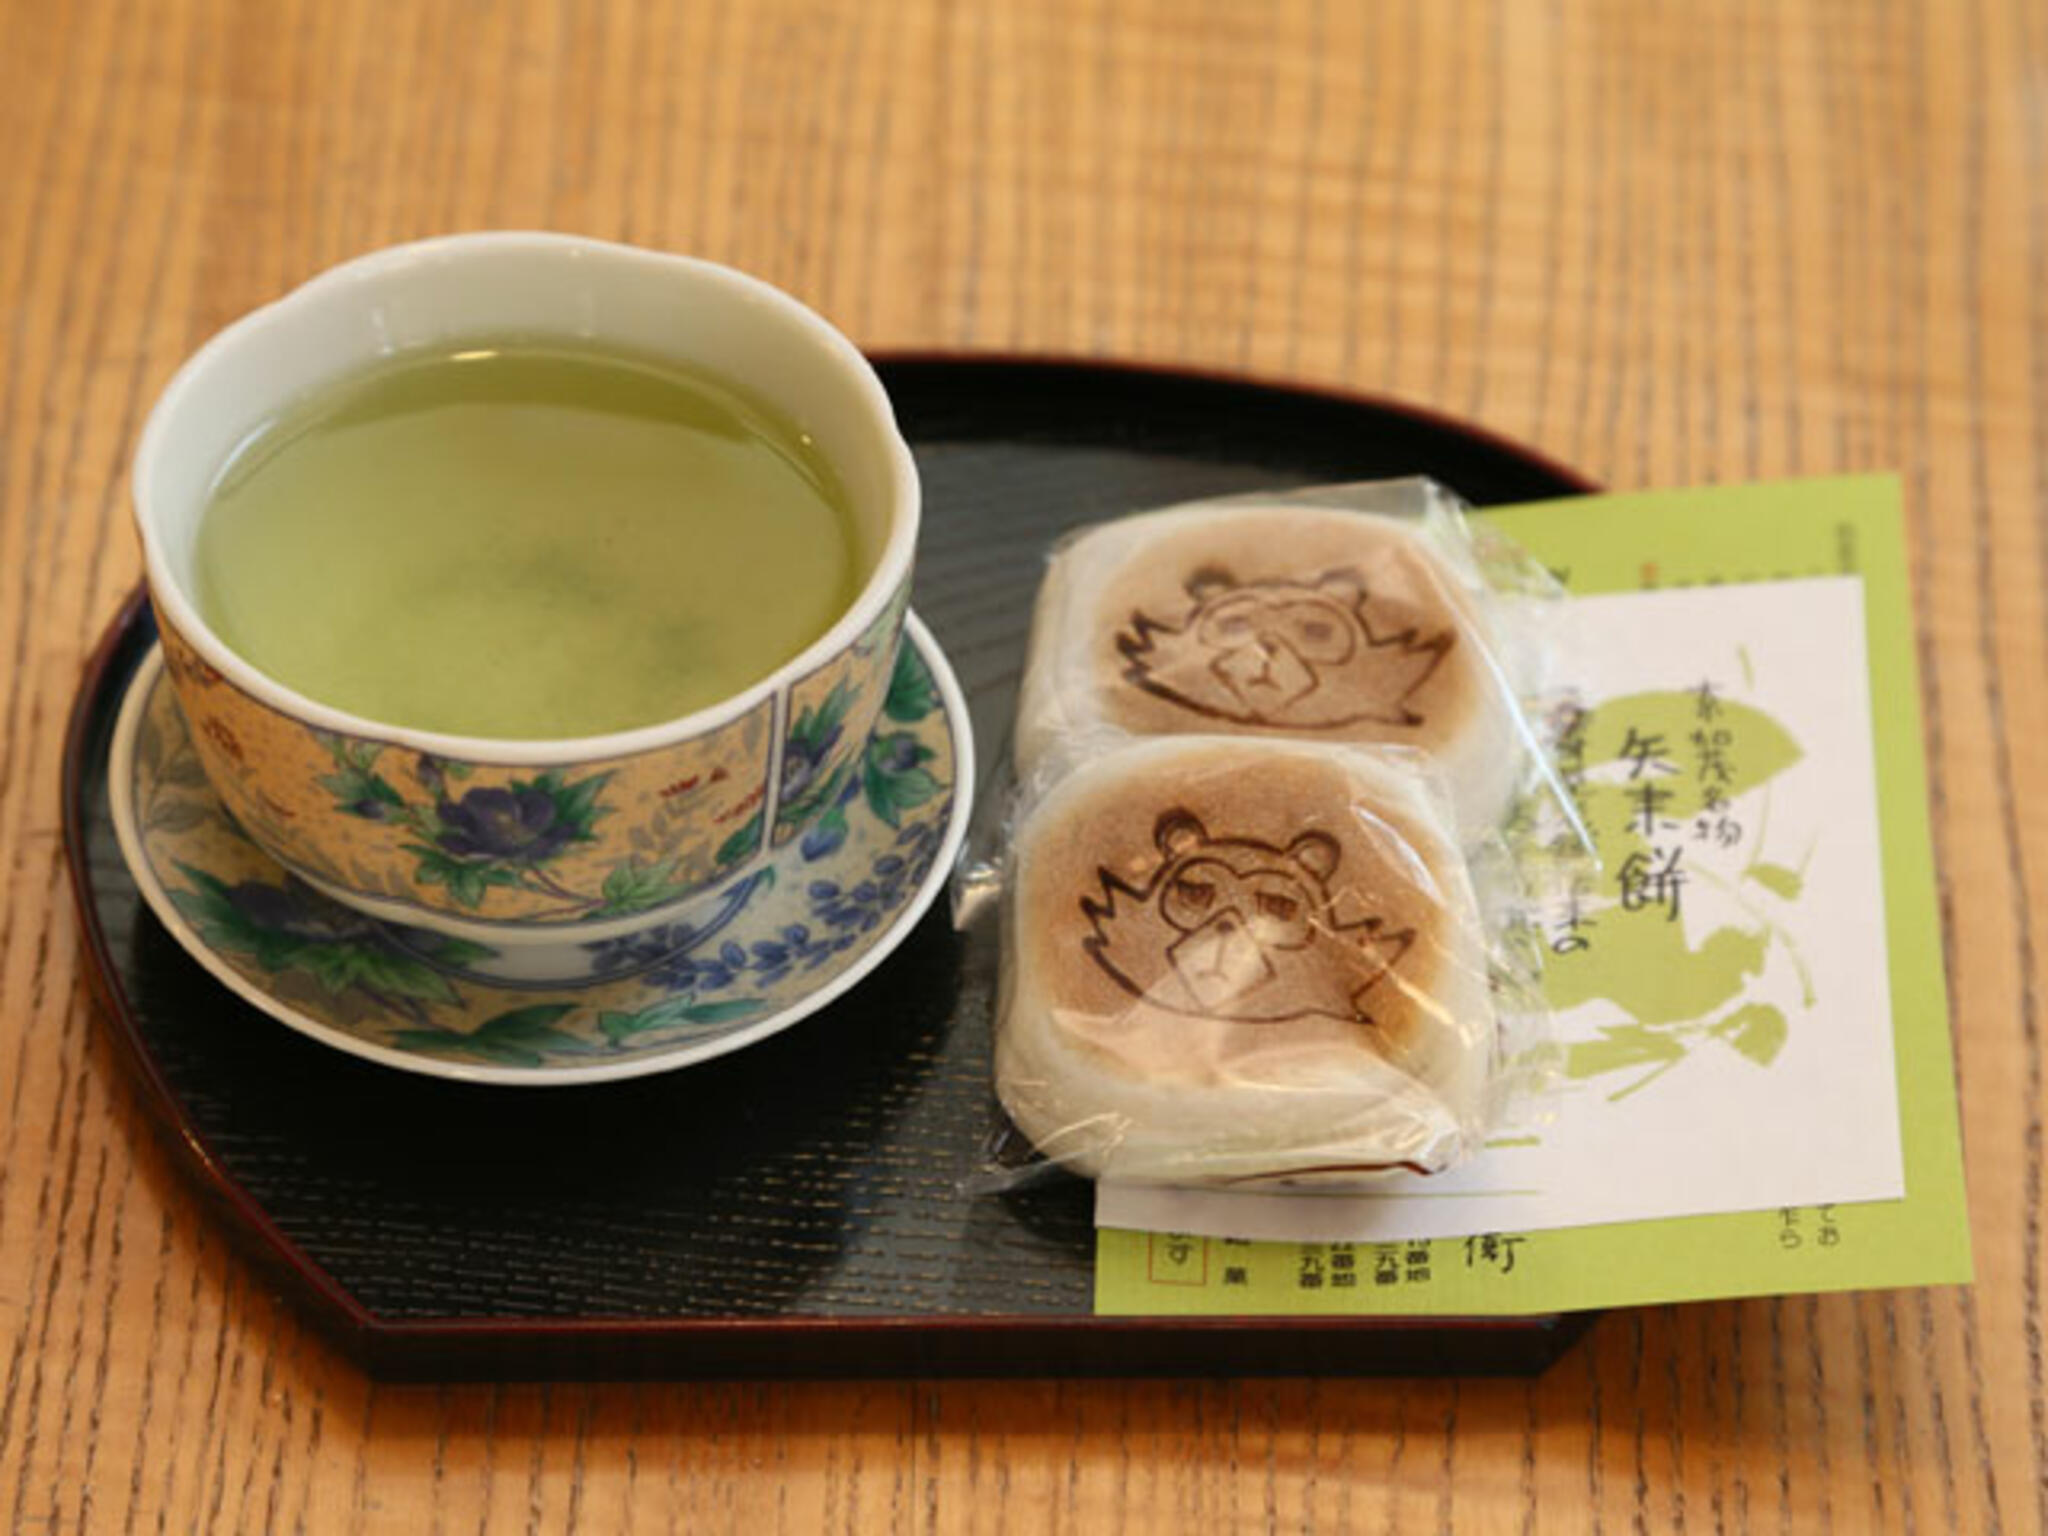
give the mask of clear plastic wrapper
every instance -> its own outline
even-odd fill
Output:
[[[1408,479],[1214,499],[1138,514],[1079,531],[1056,548],[1039,595],[1017,720],[1015,769],[1027,794],[1125,737],[1204,733],[1391,745],[1427,752],[1445,775],[1463,838],[1475,842],[1492,834],[1547,762],[1521,703],[1543,686],[1543,613],[1560,598],[1554,581],[1509,542],[1471,528],[1456,497],[1427,479]]]
[[[1493,1122],[1503,1037],[1493,947],[1439,772],[1421,754],[1242,737],[1178,736],[1128,743],[1092,756],[1026,803],[1014,829],[1003,908],[1003,970],[995,1053],[997,1095],[1015,1126],[1044,1159],[1090,1177],[1170,1184],[1329,1188],[1368,1186],[1394,1169],[1434,1173],[1463,1159]]]
[[[1039,597],[1017,723],[1013,786],[974,833],[955,893],[962,923],[1001,917],[1003,962],[995,1082],[1005,1114],[983,1183],[1007,1188],[1050,1166],[1131,1182],[1313,1189],[1367,1188],[1395,1171],[1438,1172],[1468,1157],[1490,1133],[1545,1124],[1552,1062],[1541,984],[1542,942],[1528,915],[1590,846],[1546,751],[1548,722],[1525,707],[1550,687],[1548,631],[1563,594],[1548,572],[1432,481],[1409,479],[1227,497],[1143,513],[1078,531],[1054,549]]]

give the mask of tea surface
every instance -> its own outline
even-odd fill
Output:
[[[549,739],[625,730],[681,715],[742,690],[815,641],[850,605],[865,575],[846,497],[832,469],[800,430],[710,376],[618,353],[523,343],[404,355],[321,390],[281,414],[243,446],[218,480],[202,517],[196,552],[196,601],[221,640],[259,669],[311,698],[380,722],[477,737]]]

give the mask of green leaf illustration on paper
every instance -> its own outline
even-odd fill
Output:
[[[1747,877],[1781,899],[1787,901],[1796,901],[1803,890],[1804,877],[1802,872],[1777,864],[1760,862],[1750,865],[1744,872]]]
[[[1651,845],[1641,829],[1644,784],[1655,790],[1655,817],[1685,825],[1703,813],[1707,787],[1691,772],[1662,773],[1659,762],[1683,770],[1692,762],[1699,699],[1693,691],[1678,690],[1632,694],[1605,700],[1587,714],[1583,730],[1585,769],[1594,777],[1581,788],[1579,807],[1605,862],[1616,868],[1632,854],[1647,854]],[[1803,755],[1795,739],[1770,714],[1733,700],[1720,700],[1716,727],[1730,732],[1733,748],[1727,756],[1728,777],[1717,785],[1720,795],[1731,802],[1761,787],[1796,763]],[[1640,747],[1649,742],[1662,743],[1663,753],[1644,756],[1636,778],[1616,780],[1636,768]]]
[[[1786,903],[1804,892],[1804,871],[1764,859],[1769,783],[1802,758],[1801,747],[1776,719],[1756,707],[1696,689],[1629,694],[1603,701],[1580,719],[1573,751],[1577,802],[1603,859],[1597,889],[1588,893],[1583,946],[1555,948],[1545,961],[1543,995],[1560,1013],[1591,1005],[1621,1018],[1594,1024],[1595,1037],[1565,1044],[1561,1069],[1570,1080],[1625,1078],[1608,1096],[1625,1098],[1681,1064],[1701,1039],[1716,1039],[1761,1068],[1773,1064],[1790,1038],[1791,1023],[1780,1008],[1747,997],[1780,945],[1806,979],[1796,946],[1775,919],[1742,893],[1746,885]],[[1690,940],[1680,912],[1705,889],[1719,887],[1743,914]]]
[[[1611,907],[1600,913],[1600,939],[1591,949],[1549,959],[1543,991],[1553,1007],[1562,1009],[1597,1000],[1609,1001],[1638,1024],[1663,1025],[1702,1020],[1740,997],[1748,981],[1762,972],[1771,940],[1768,931],[1722,928],[1708,935],[1698,949],[1687,947],[1682,924],[1666,921],[1657,913],[1626,913]]]
[[[1574,1078],[1584,1078],[1624,1069],[1658,1066],[1682,1060],[1686,1053],[1685,1045],[1671,1035],[1636,1024],[1601,1026],[1598,1039],[1573,1043],[1566,1051],[1566,1072]]]
[[[1789,1025],[1782,1011],[1774,1006],[1760,1003],[1743,1006],[1711,1026],[1708,1031],[1713,1038],[1724,1041],[1745,1057],[1760,1066],[1770,1066],[1789,1038]]]

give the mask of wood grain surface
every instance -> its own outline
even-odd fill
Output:
[[[398,4],[386,0],[0,0],[0,1190],[0,1530],[1200,1531],[2039,1530],[2048,1522],[2048,1404],[2042,1338],[2042,993],[2048,871],[2048,16],[2036,0],[1767,0],[1701,4],[1115,0]],[[138,574],[124,472],[142,414],[175,365],[211,330],[325,265],[376,245],[443,230],[537,225],[612,236],[735,262],[807,297],[865,345],[1044,351],[1168,361],[1384,391],[1479,419],[1622,487],[1890,467],[1904,474],[1979,1281],[1973,1288],[1620,1312],[1542,1381],[375,1387],[331,1352],[228,1251],[159,1147],[87,1002],[57,834],[59,731],[86,651]]]

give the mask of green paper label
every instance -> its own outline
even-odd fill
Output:
[[[1708,587],[1849,576],[1799,590],[1860,601],[1873,787],[1841,786],[1871,799],[1878,845],[1868,878],[1880,884],[1885,963],[1868,979],[1890,1012],[1864,1039],[1889,1042],[1892,1065],[1848,1045],[1800,1091],[1827,1095],[1852,1079],[1896,1102],[1896,1144],[1874,1145],[1891,1121],[1864,1132],[1902,1197],[1803,1204],[1515,1230],[1512,1199],[1485,1206],[1502,1230],[1381,1242],[1249,1241],[1105,1227],[1099,1232],[1096,1307],[1107,1314],[1505,1315],[1732,1296],[1965,1282],[1972,1272],[1934,883],[1899,489],[1892,477],[1872,476],[1580,498],[1482,513],[1545,562],[1578,595],[1672,591],[1673,601],[1635,600],[1634,611],[1697,627]],[[1805,679],[1801,719],[1750,702],[1786,678],[1753,677],[1744,635],[1715,634],[1716,676],[1592,700],[1559,754],[1604,857],[1596,892],[1545,917],[1546,989],[1555,1008],[1600,1021],[1559,1043],[1558,1074],[1577,1104],[1667,1106],[1683,1093],[1740,1094],[1738,1112],[1772,1104],[1789,1074],[1780,1067],[1819,1028],[1815,977],[1828,953],[1876,953],[1848,911],[1824,899],[1841,869],[1810,864],[1812,838],[1770,811],[1773,789],[1831,729],[1828,678]],[[1550,1132],[1500,1137],[1486,1156],[1507,1170]],[[1700,912],[1717,899],[1731,919],[1700,930]],[[1810,935],[1805,946],[1771,913],[1795,913]],[[1774,1107],[1760,1134],[1799,1118]],[[1828,997],[1840,1013],[1854,975]]]

